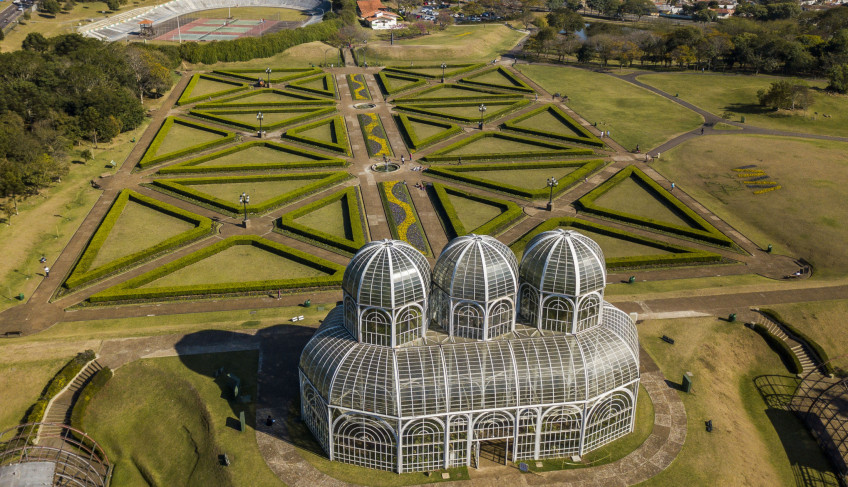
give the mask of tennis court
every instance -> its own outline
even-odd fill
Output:
[[[254,37],[262,35],[266,31],[275,31],[274,27],[281,21],[259,19],[258,20],[236,19],[231,20],[221,19],[210,19],[200,18],[170,31],[156,38],[157,40],[172,41],[200,41],[231,40],[243,37]]]

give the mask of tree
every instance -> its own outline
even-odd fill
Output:
[[[92,159],[93,157],[91,150],[87,149],[86,149],[82,151],[80,155],[84,162],[86,163]]]
[[[717,14],[715,11],[708,9],[702,9],[695,11],[692,15],[693,20],[704,23],[713,22],[717,19]]]
[[[135,78],[140,102],[144,103],[144,93],[160,93],[168,89],[171,85],[170,70],[162,64],[167,63],[163,53],[140,47],[130,47],[126,49],[127,59],[127,64],[131,70]]]
[[[546,18],[549,25],[566,33],[572,33],[581,30],[584,25],[583,17],[574,11],[567,8],[562,8],[547,14]]]
[[[120,9],[120,4],[118,0],[106,0],[106,4],[108,9],[114,12]]]
[[[436,17],[436,19],[441,28],[443,29],[450,25],[454,24],[454,19],[449,10],[445,9],[441,9]]]
[[[693,49],[686,45],[682,45],[675,48],[671,53],[672,60],[678,64],[681,67],[690,65],[696,61],[696,57]]]
[[[365,30],[355,25],[346,25],[338,30],[336,36],[339,42],[343,45],[351,45],[356,43],[360,43],[367,40],[369,36]]]
[[[829,69],[827,74],[829,82],[828,89],[844,94],[848,92],[848,64],[842,64],[840,65],[834,65]]]
[[[38,10],[44,13],[55,16],[61,9],[60,5],[57,0],[42,0],[39,4]]]
[[[534,24],[535,17],[533,13],[529,8],[524,8],[521,13],[519,19],[523,24],[525,29],[529,29],[529,27]]]
[[[791,110],[808,108],[813,103],[813,97],[808,85],[801,83],[794,83],[785,80],[782,80],[772,83],[768,91],[762,89],[758,91],[757,96],[761,105],[775,109],[786,109]]]
[[[5,39],[5,35],[2,29],[0,29],[0,41],[4,40]]]
[[[620,14],[631,14],[637,16],[637,21],[641,19],[641,17],[656,11],[656,8],[651,0],[624,0],[619,9]]]
[[[27,34],[27,35],[22,43],[22,49],[28,51],[42,52],[42,53],[47,51],[49,47],[49,42],[42,34],[35,32]]]

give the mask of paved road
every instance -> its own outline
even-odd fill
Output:
[[[4,9],[0,13],[0,29],[4,29],[22,13],[17,10],[17,5],[12,4],[11,0],[7,0],[0,4],[0,8]]]

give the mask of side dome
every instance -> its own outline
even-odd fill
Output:
[[[352,258],[345,271],[342,284],[345,311],[344,320],[345,327],[359,341],[377,345],[396,346],[408,343],[422,337],[425,331],[425,317],[427,313],[427,300],[431,279],[429,264],[423,254],[407,243],[395,240],[383,240],[367,243]]]
[[[473,235],[457,237],[443,250],[434,268],[431,311],[433,319],[452,336],[487,340],[514,330],[518,275],[517,262],[511,250],[493,237]]]
[[[606,284],[605,261],[603,253],[599,245],[591,239],[576,231],[559,229],[540,233],[529,242],[525,250],[520,267],[520,278],[522,283],[528,283],[541,292],[574,296],[578,296],[593,292],[602,292]]]

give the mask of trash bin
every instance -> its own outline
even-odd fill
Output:
[[[25,295],[23,293],[19,293],[16,297],[19,301],[23,301],[25,299]]]

